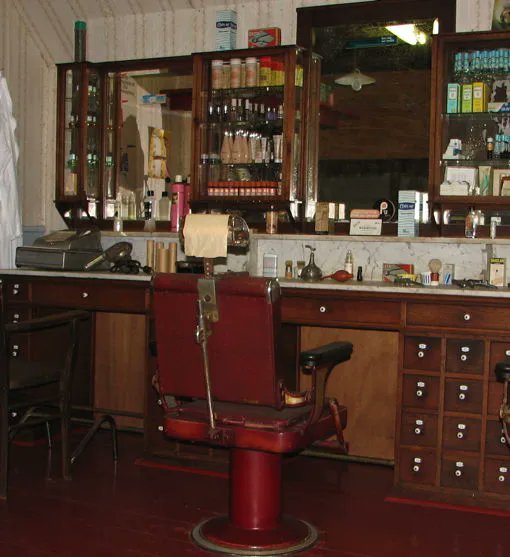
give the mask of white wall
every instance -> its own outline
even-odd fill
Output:
[[[0,67],[4,70],[10,89],[18,125],[18,136],[20,147],[19,184],[22,201],[24,226],[42,225],[49,229],[59,228],[63,224],[53,206],[55,173],[56,79],[55,63],[73,60],[72,21],[86,18],[82,2],[68,1],[61,3],[61,9],[56,9],[56,0],[0,0],[0,20],[2,24],[2,35],[0,41]],[[205,7],[207,0],[195,0],[189,4],[203,6],[195,9],[183,9],[135,15],[116,16],[111,9],[103,12],[104,17],[88,20],[88,57],[91,61],[144,58],[179,55],[214,49],[214,26],[215,12],[222,6]],[[333,0],[232,0],[222,7],[234,9],[238,12],[238,46],[243,47],[248,28],[274,26],[282,28],[282,43],[287,44],[295,43],[296,25],[296,8],[313,5],[343,3]],[[493,0],[457,0],[457,31],[486,29],[490,27]],[[113,6],[109,1],[103,5]]]

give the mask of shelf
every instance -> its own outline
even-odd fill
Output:
[[[239,121],[231,122],[233,121],[207,122],[201,122],[200,125],[202,127],[217,128],[217,127],[222,128],[234,127],[247,128],[276,128],[280,129],[283,128],[283,121],[281,118],[274,120],[252,121],[247,120]]]
[[[462,120],[482,120],[480,121],[488,120],[492,118],[506,118],[510,117],[510,111],[506,112],[486,112],[452,113],[442,113],[441,116],[443,119]]]
[[[496,168],[506,169],[507,167],[510,171],[510,159],[446,159],[442,159],[440,162],[442,166],[472,167],[475,166],[490,166]]]
[[[221,98],[225,97],[232,98],[250,98],[268,96],[276,96],[283,97],[284,93],[284,86],[267,86],[263,87],[248,87],[240,88],[218,89],[212,89],[210,92],[212,98]]]
[[[443,207],[465,206],[469,206],[499,208],[503,211],[506,207],[510,211],[510,196],[441,196],[439,195],[432,200],[432,203],[440,203]]]

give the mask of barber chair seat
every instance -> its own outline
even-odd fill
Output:
[[[309,392],[295,393],[288,391],[284,383],[280,315],[280,294],[278,281],[263,278],[227,275],[213,279],[189,275],[161,274],[154,278],[154,307],[158,365],[157,385],[164,410],[164,433],[172,438],[230,448],[230,490],[229,515],[205,520],[193,528],[192,539],[204,549],[235,555],[280,555],[302,550],[312,546],[318,538],[317,530],[307,522],[282,515],[281,472],[282,455],[296,452],[336,433],[342,442],[342,430],[346,423],[346,410],[334,401],[325,399],[326,380],[333,367],[351,358],[352,344],[345,342],[338,342],[300,354],[300,363],[304,372],[312,374],[312,387]],[[216,304],[219,319],[211,324],[206,351],[208,362],[210,392],[204,371],[203,346],[197,342],[197,299]],[[212,419],[208,398],[209,391],[211,395]]]

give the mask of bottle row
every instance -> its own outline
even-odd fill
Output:
[[[218,182],[213,182],[208,182],[207,192],[208,196],[221,197],[270,197],[280,195],[281,191],[281,183],[269,181],[251,182],[252,181],[244,182],[235,181],[227,182],[220,181]]]
[[[455,75],[468,77],[471,76],[476,76],[500,74],[506,74],[510,72],[510,49],[504,48],[490,50],[480,50],[460,51],[455,53],[453,69]]]
[[[260,133],[243,129],[240,129],[235,131],[225,130],[222,137],[219,158],[222,164],[259,164],[282,163],[282,143],[283,137],[280,133],[270,136],[264,136]],[[201,157],[201,163],[211,162],[215,162],[215,149],[213,148],[213,152],[208,155],[204,153]],[[214,139],[210,147],[214,147]]]
[[[252,103],[249,99],[233,98],[230,101],[226,100],[220,103],[209,102],[208,107],[208,123],[225,123],[246,122],[255,125],[273,124],[278,123],[281,125],[284,114],[284,109],[283,104]]]
[[[211,85],[212,89],[231,89],[249,87],[280,86],[284,84],[285,71],[284,70],[284,62],[268,56],[259,58],[253,57],[248,57],[243,60],[239,58],[233,58],[229,61],[219,60],[216,59],[211,61]]]

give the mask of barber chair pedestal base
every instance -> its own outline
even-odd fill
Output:
[[[232,448],[230,458],[230,508],[228,517],[217,517],[203,521],[192,530],[192,538],[195,543],[205,549],[231,555],[254,556],[264,556],[289,554],[309,548],[318,540],[318,534],[315,528],[306,522],[288,517],[282,517],[281,510],[282,505],[281,482],[281,454],[244,449]]]

